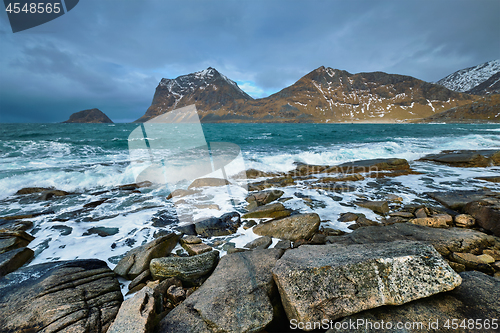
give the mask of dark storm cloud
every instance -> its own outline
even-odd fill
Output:
[[[409,75],[428,81],[435,81],[454,71],[500,57],[500,19],[500,2],[496,0],[454,0],[332,1],[312,0],[262,1],[258,0],[228,1],[153,1],[83,0],[69,13],[44,25],[12,35],[5,12],[0,17],[0,121],[64,121],[72,113],[86,108],[99,107],[115,121],[129,121],[139,118],[150,104],[157,83],[163,77],[171,78],[212,66],[234,80],[240,82],[257,97],[273,93],[296,81],[302,76],[322,65],[346,70],[350,72],[379,71]]]

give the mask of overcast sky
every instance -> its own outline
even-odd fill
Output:
[[[0,13],[0,122],[60,122],[68,119],[71,113],[94,107],[101,109],[115,122],[133,121],[143,115],[150,104],[156,87],[161,77],[171,78],[212,67],[234,80],[248,93],[256,98],[265,97],[293,83],[309,72],[322,65],[355,73],[377,71],[408,75],[427,81],[435,81],[457,70],[500,58],[500,0],[494,0],[328,0],[233,0],[229,1],[189,0],[170,1],[162,0],[82,0],[72,11],[50,22],[22,32],[12,33],[6,13]]]

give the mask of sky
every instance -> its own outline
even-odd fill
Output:
[[[67,120],[73,112],[96,107],[103,111],[115,122],[129,122],[141,117],[150,105],[157,85],[162,78],[172,78],[213,67],[239,84],[242,89],[255,98],[266,97],[292,84],[311,71],[321,66],[345,70],[352,73],[380,71],[412,76],[425,81],[434,82],[458,70],[500,58],[500,0],[195,0],[82,0],[70,11],[55,20],[21,32],[13,33],[6,12],[0,12],[0,123],[13,122],[51,123]]]

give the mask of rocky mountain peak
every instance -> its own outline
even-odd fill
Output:
[[[475,66],[463,69],[455,72],[436,82],[436,83],[454,91],[471,93],[472,90],[500,72],[500,59],[497,59]],[[481,92],[476,89],[473,93],[478,94],[482,94],[493,93],[490,91]],[[495,83],[496,81],[488,85],[488,87]]]

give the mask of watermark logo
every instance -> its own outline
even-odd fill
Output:
[[[225,189],[225,201],[231,203],[233,207],[238,203],[235,194],[232,189],[247,191],[246,174],[240,147],[234,143],[222,142],[207,142],[195,106],[191,105],[168,112],[149,120],[136,128],[129,136],[128,140],[131,163],[137,183],[149,182],[157,185],[166,186],[173,197],[195,194],[198,187],[209,186],[217,186]],[[179,222],[191,223],[193,219],[174,201]]]
[[[5,9],[8,16],[13,33],[29,29],[40,25],[55,19],[63,15],[71,10],[78,4],[79,0],[13,0],[4,0]]]

